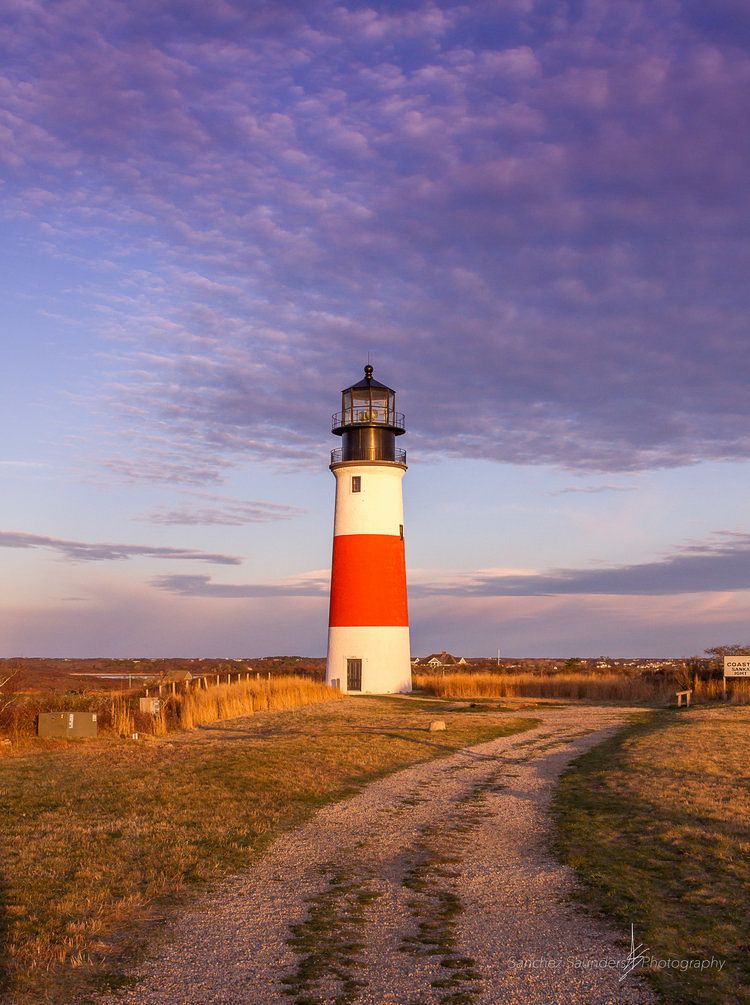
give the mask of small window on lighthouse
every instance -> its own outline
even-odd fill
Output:
[[[361,476],[352,476],[351,481],[351,492],[356,493],[361,492]]]

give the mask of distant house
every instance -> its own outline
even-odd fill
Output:
[[[421,662],[425,665],[435,668],[443,668],[448,667],[463,666],[467,665],[467,660],[463,657],[458,658],[443,650],[441,653],[434,653],[424,658]]]
[[[160,674],[147,677],[143,676],[143,683],[145,687],[145,693],[148,698],[150,689],[157,689],[160,696],[163,688],[171,689],[171,694],[176,694],[178,685],[182,685],[181,690],[188,690],[191,681],[196,680],[200,681],[200,677],[196,677],[189,670],[174,670],[164,669]]]
[[[193,674],[187,670],[177,670],[166,673],[166,680],[170,682],[185,683],[193,679]]]

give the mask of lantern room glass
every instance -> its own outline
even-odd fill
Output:
[[[390,426],[395,424],[395,393],[388,388],[367,386],[350,388],[342,392],[342,424],[348,425],[362,423],[376,423]]]

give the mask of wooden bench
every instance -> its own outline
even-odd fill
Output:
[[[686,707],[690,707],[691,701],[692,689],[685,690],[676,692],[677,703],[677,707],[681,707],[684,699]]]

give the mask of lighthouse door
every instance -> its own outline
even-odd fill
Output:
[[[362,659],[347,659],[347,691],[361,691],[362,687]]]

